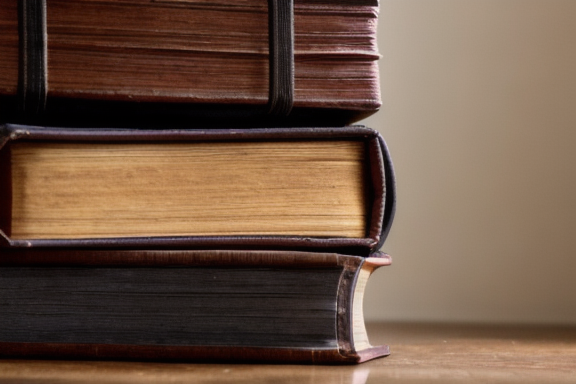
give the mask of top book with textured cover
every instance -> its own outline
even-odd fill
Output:
[[[4,0],[0,9],[0,120],[20,123],[79,126],[104,126],[114,116],[115,125],[176,126],[186,117],[186,125],[208,126],[225,125],[233,118],[236,125],[335,126],[350,124],[377,111],[380,105],[376,36],[378,2],[374,0],[164,0],[157,1],[142,0]]]

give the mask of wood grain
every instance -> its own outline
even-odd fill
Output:
[[[234,235],[285,235],[353,237],[365,237],[368,225],[365,175],[366,171],[365,144],[357,141],[286,141],[278,142],[115,144],[45,143],[24,142],[12,144],[12,215],[11,238],[19,239],[167,236]]]
[[[443,383],[505,383],[510,384],[539,383],[572,384],[576,375],[576,328],[551,326],[516,326],[444,324],[423,324],[381,323],[367,326],[372,343],[391,343],[392,355],[357,366],[250,365],[240,364],[171,364],[130,362],[7,360],[0,361],[0,380],[12,383],[67,383],[71,382],[88,383],[104,382],[111,383],[266,383],[275,382],[285,384],[316,383],[367,384],[385,383],[394,384]]]
[[[460,324],[448,324],[390,323],[392,324],[367,326],[372,343],[386,340],[391,346],[391,355],[383,361],[376,361],[368,367],[373,369],[372,379],[395,383],[573,383],[576,376],[576,327],[572,326]]]

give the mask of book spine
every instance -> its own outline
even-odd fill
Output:
[[[99,238],[62,240],[63,239],[36,239],[16,240],[10,239],[8,198],[3,203],[3,217],[0,221],[0,246],[9,247],[61,247],[140,248],[145,247],[203,249],[217,248],[228,249],[291,249],[320,251],[325,250],[347,254],[358,254],[366,256],[380,247],[390,228],[394,214],[395,200],[395,181],[389,154],[383,138],[374,130],[359,126],[340,128],[284,128],[241,130],[243,129],[187,130],[92,129],[53,128],[16,125],[5,125],[0,131],[0,151],[5,151],[10,142],[22,140],[40,140],[88,142],[105,140],[117,142],[134,141],[151,142],[170,141],[275,140],[306,139],[338,139],[361,140],[367,143],[369,166],[371,215],[366,236],[362,238],[330,238],[287,236],[227,236],[165,237]],[[10,186],[9,180],[4,180],[2,187],[5,192],[5,196],[9,196]],[[4,154],[1,167],[7,168],[9,162]],[[7,171],[2,178],[9,177]]]
[[[388,255],[376,254],[369,258],[319,253],[239,251],[134,251],[13,249],[0,251],[0,284],[4,287],[21,288],[6,292],[2,299],[2,306],[11,309],[0,333],[0,356],[8,357],[76,359],[81,358],[112,359],[211,361],[254,361],[328,364],[333,363],[352,364],[389,354],[386,346],[355,349],[352,331],[352,301],[359,271],[364,267],[375,268],[390,263]],[[252,313],[257,307],[264,310],[262,327],[255,332],[252,325],[236,323],[246,313]],[[231,299],[238,312],[229,319],[208,321],[203,317],[230,310],[227,304]],[[235,292],[232,296],[209,297],[213,289]],[[198,313],[196,308],[207,299],[212,303],[206,313]],[[300,304],[326,314],[315,319]],[[275,300],[254,300],[262,289],[269,295]],[[96,302],[86,303],[82,297],[96,294]],[[77,308],[85,306],[89,314],[69,310],[70,306]],[[315,296],[308,298],[309,286],[315,287]],[[143,319],[138,309],[151,314]],[[202,328],[217,336],[203,335]],[[214,299],[224,306],[214,308]],[[132,330],[126,334],[120,331],[127,327]],[[230,321],[236,331],[231,333],[229,326]],[[200,281],[190,280],[188,276],[196,276]],[[336,300],[336,307],[326,306]],[[18,329],[25,322],[26,330]],[[267,315],[275,321],[265,321]],[[213,275],[224,278],[213,280]],[[274,334],[271,341],[268,331]],[[19,317],[22,321],[9,320]]]

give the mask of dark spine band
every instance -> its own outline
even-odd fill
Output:
[[[29,117],[36,116],[44,110],[46,102],[47,80],[46,0],[19,0],[18,4],[19,22],[19,70],[18,99],[19,111]]]
[[[269,114],[276,116],[287,116],[292,109],[294,97],[294,19],[293,0],[269,0],[269,39],[270,59],[269,102]]]

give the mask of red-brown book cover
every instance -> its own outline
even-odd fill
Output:
[[[377,0],[243,0],[187,1],[4,0],[0,12],[0,120],[55,125],[104,125],[114,116],[117,125],[173,125],[192,118],[200,125],[222,125],[234,118],[235,124],[308,125],[344,125],[358,120],[377,111],[380,106],[376,36],[378,5]]]

